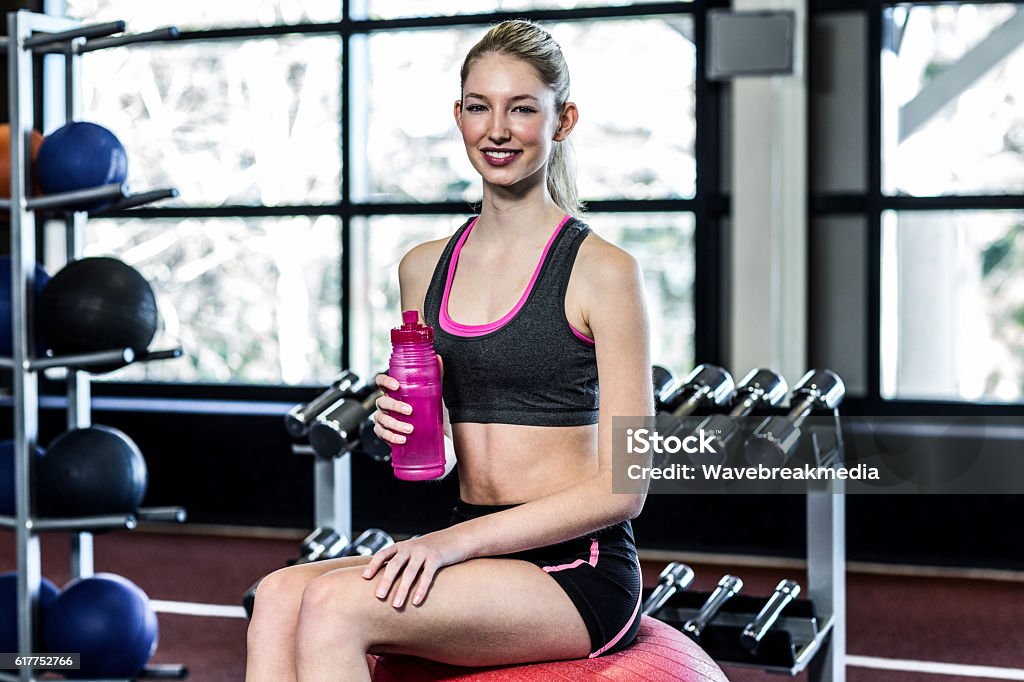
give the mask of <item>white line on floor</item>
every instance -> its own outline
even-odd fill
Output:
[[[1013,680],[1024,680],[1024,669],[945,663],[925,661],[881,658],[877,657],[846,655],[847,666],[885,670],[926,673],[940,675],[955,675],[990,679]]]
[[[247,618],[246,612],[242,606],[237,606],[193,603],[189,602],[157,600],[150,600],[155,612],[169,613],[183,615],[212,617]]]
[[[853,655],[847,655],[846,665],[853,667],[909,672],[916,672],[940,675],[955,675],[989,679],[1012,680],[1024,681],[1024,669],[959,664]],[[247,618],[244,608],[240,606],[209,604],[161,600],[150,600],[156,612],[183,615],[208,617]]]

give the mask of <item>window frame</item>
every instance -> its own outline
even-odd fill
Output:
[[[721,85],[707,80],[703,71],[706,40],[705,17],[710,8],[728,6],[724,0],[697,0],[693,2],[663,2],[629,5],[389,19],[351,19],[351,1],[342,0],[342,20],[337,22],[182,31],[175,41],[217,42],[265,37],[325,34],[340,36],[342,42],[340,139],[342,158],[339,199],[335,204],[262,206],[240,205],[172,207],[149,206],[125,211],[105,213],[103,217],[154,219],[179,218],[309,216],[332,215],[341,222],[341,368],[349,366],[352,328],[352,259],[360,256],[352,252],[352,219],[386,215],[466,215],[466,202],[400,203],[355,202],[351,197],[351,114],[353,85],[350,43],[351,37],[375,32],[444,27],[483,27],[506,19],[526,18],[547,23],[591,20],[654,17],[662,15],[692,15],[696,53],[695,110],[697,133],[695,144],[696,184],[694,198],[649,200],[599,200],[586,202],[591,213],[628,213],[677,212],[694,214],[694,310],[696,329],[694,342],[695,362],[723,362],[725,343],[721,297],[720,267],[722,255],[719,221],[728,215],[728,201],[720,192],[719,102]],[[316,386],[302,385],[152,381],[93,382],[93,393],[98,397],[138,399],[141,405],[156,400],[285,401],[305,399]],[[50,394],[61,394],[63,382],[46,380],[43,389]]]
[[[882,53],[885,45],[884,14],[888,9],[899,6],[934,6],[950,4],[933,0],[896,2],[883,0],[871,0],[866,3],[849,0],[816,0],[811,7],[818,14],[833,12],[863,13],[867,22],[866,69],[867,118],[866,145],[866,192],[814,192],[810,198],[810,218],[855,216],[866,219],[866,272],[865,291],[867,327],[863,337],[866,392],[863,396],[850,396],[844,401],[843,410],[852,415],[943,416],[976,415],[1009,416],[1024,413],[1024,397],[1017,403],[973,402],[965,400],[930,400],[882,397],[881,323],[882,311],[882,216],[888,211],[940,211],[1024,209],[1024,194],[961,194],[933,196],[886,195],[882,181],[883,148]],[[971,4],[1017,4],[1024,10],[1024,4],[1018,0],[972,0]]]

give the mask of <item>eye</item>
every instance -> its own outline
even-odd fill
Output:
[[[485,110],[484,106],[480,104],[471,104],[464,107],[465,111],[472,112],[480,112]]]
[[[514,108],[513,111],[518,111],[524,113],[536,113],[537,110],[533,107],[525,105],[521,105]]]

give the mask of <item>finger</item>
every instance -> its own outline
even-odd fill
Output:
[[[404,604],[406,599],[416,580],[421,568],[423,562],[422,558],[413,556],[405,566],[392,604],[394,608],[401,608]]]
[[[375,423],[373,430],[379,439],[387,443],[395,445],[400,445],[405,443],[406,437],[393,431],[386,429],[378,423]]]
[[[412,406],[407,403],[398,400],[389,396],[385,395],[378,398],[374,403],[378,410],[389,412],[404,414],[411,414],[412,410]]]
[[[394,391],[400,389],[400,384],[397,379],[387,374],[379,374],[375,376],[375,382],[377,386],[385,390],[389,390]]]
[[[403,552],[396,552],[388,562],[381,576],[375,593],[378,598],[382,600],[386,598],[395,580],[404,567],[408,559],[408,555]]]
[[[362,577],[367,579],[372,578],[389,559],[394,553],[392,546],[380,550],[374,554],[370,561],[364,568]]]
[[[436,562],[429,559],[423,563],[416,589],[413,595],[412,602],[412,606],[418,606],[423,602],[427,595],[435,577],[438,567]]]

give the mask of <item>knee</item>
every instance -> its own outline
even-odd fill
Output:
[[[297,630],[300,644],[304,641],[312,643],[323,636],[335,642],[340,637],[351,643],[363,642],[366,636],[367,610],[367,598],[373,598],[371,589],[357,572],[342,571],[318,577],[308,583],[302,593]]]
[[[256,589],[252,620],[253,624],[289,616],[294,619],[300,605],[303,592],[308,581],[302,574],[285,567],[273,572],[261,579]]]

